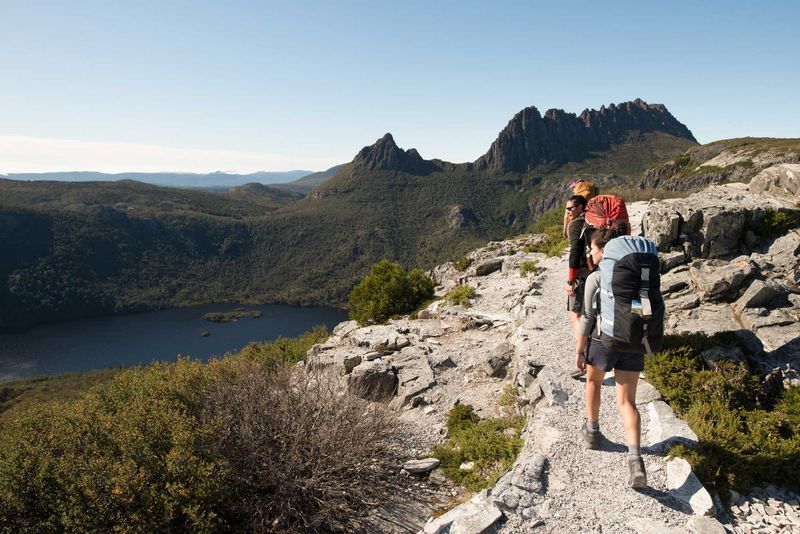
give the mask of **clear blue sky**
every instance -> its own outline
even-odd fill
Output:
[[[587,2],[353,1],[299,2],[239,1],[0,1],[0,172],[49,168],[109,170],[117,156],[122,166],[173,165],[160,170],[244,170],[319,169],[350,160],[361,147],[390,131],[402,148],[417,148],[424,157],[460,162],[479,158],[517,110],[533,105],[543,111],[554,107],[573,112],[637,98],[662,103],[703,142],[741,136],[800,137],[800,1]],[[49,156],[48,150],[67,152]]]

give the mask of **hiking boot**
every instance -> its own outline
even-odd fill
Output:
[[[631,488],[642,488],[647,487],[647,476],[646,474],[643,460],[641,456],[629,456],[628,459],[630,473],[629,484]]]
[[[588,421],[586,421],[582,427],[581,432],[583,438],[587,448],[593,450],[598,448],[600,443],[601,434],[599,430],[595,431],[590,430],[588,426]]]

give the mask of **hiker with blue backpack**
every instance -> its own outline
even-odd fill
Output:
[[[590,240],[590,264],[598,266],[586,280],[583,311],[578,327],[576,347],[576,364],[579,370],[586,373],[586,403],[587,417],[581,432],[588,448],[598,449],[601,439],[599,424],[600,394],[603,381],[607,372],[614,370],[617,403],[624,429],[628,448],[629,486],[640,489],[648,484],[640,449],[641,425],[635,401],[639,374],[644,368],[644,354],[659,348],[663,335],[664,302],[660,292],[659,261],[655,244],[643,237],[624,235],[631,232],[626,216],[615,219],[606,212],[605,220],[594,220],[601,227],[593,230]],[[608,205],[622,201],[617,197],[606,201]]]

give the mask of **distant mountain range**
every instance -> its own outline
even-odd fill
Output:
[[[662,106],[637,100],[574,114],[552,109],[541,115],[536,108],[526,108],[513,117],[487,152],[473,162],[458,164],[422,157],[415,149],[400,149],[389,133],[363,149],[349,163],[281,185],[241,184],[223,194],[166,189],[131,181],[78,183],[0,180],[0,250],[7,251],[0,256],[0,329],[81,316],[207,302],[284,302],[302,304],[342,304],[351,288],[380,259],[387,258],[411,267],[428,267],[453,259],[487,241],[523,233],[541,213],[562,203],[569,194],[568,185],[575,177],[592,179],[606,192],[626,186],[638,191],[646,171],[676,158],[698,144],[689,130]]]
[[[271,184],[292,182],[312,174],[312,171],[298,170],[281,172],[259,172],[247,174],[240,174],[217,172],[204,174],[200,173],[179,173],[171,172],[149,173],[128,172],[111,174],[98,172],[82,171],[35,173],[11,173],[0,177],[15,180],[36,180],[82,182],[93,181],[106,182],[124,180],[134,180],[145,183],[168,187],[191,188],[226,188],[240,186],[249,183]]]

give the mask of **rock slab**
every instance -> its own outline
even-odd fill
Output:
[[[713,516],[716,512],[716,508],[710,495],[696,476],[692,471],[688,462],[681,458],[673,458],[667,461],[667,485],[670,495],[689,506],[694,514],[701,516]]]

